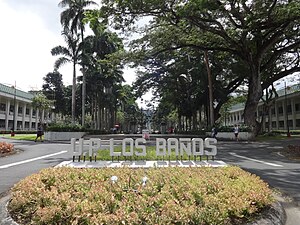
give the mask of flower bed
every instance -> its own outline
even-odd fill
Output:
[[[14,150],[14,145],[9,143],[4,142],[0,142],[0,156],[5,156],[3,155],[11,154]]]
[[[54,168],[45,169],[38,173],[30,176],[16,184],[12,191],[12,196],[8,209],[12,217],[20,224],[134,224],[236,224],[236,222],[244,222],[272,202],[272,194],[266,183],[257,177],[236,167],[216,168],[180,168],[157,168],[145,170],[141,169],[118,168],[96,169]]]

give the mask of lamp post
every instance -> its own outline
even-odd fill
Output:
[[[13,124],[11,134],[12,137],[15,136],[15,127],[16,113],[16,81],[14,87],[13,85],[14,91],[14,107],[13,120]]]

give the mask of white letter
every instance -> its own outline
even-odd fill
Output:
[[[147,141],[143,138],[137,138],[135,141],[135,148],[140,149],[142,149],[142,152],[136,151],[135,150],[135,155],[140,156],[146,156],[146,146],[144,145],[139,145],[139,142],[141,142],[145,144],[146,142]]]
[[[112,157],[117,156],[121,156],[121,152],[114,152],[114,139],[112,138],[108,141],[110,141],[110,156]]]
[[[204,151],[203,140],[200,138],[193,138],[192,141],[192,147],[193,155],[196,156],[200,156],[204,155]],[[199,151],[197,151],[197,150],[197,143],[198,141]]]
[[[179,138],[180,146],[180,155],[184,155],[184,153],[185,151],[188,156],[192,155],[191,154],[191,139],[189,138]]]
[[[134,142],[132,138],[125,138],[124,140],[123,138],[122,145],[122,155],[125,156],[133,156],[133,146]],[[130,144],[130,151],[128,152],[126,152],[126,143],[129,142]]]
[[[166,140],[162,138],[157,138],[156,141],[156,155],[159,156],[165,156],[166,154]],[[162,143],[162,145],[159,144]],[[162,149],[162,151],[159,150]]]
[[[210,142],[212,142],[214,144],[218,143],[216,142],[218,141],[214,138],[206,138],[205,141],[205,146],[206,148],[210,148],[212,150],[210,151],[205,151],[205,155],[210,156],[215,156],[217,153],[217,147],[215,145],[211,145]]]
[[[96,154],[97,156],[97,151],[100,150],[101,146],[101,140],[98,138],[91,138],[89,141],[89,157],[91,157],[94,155],[93,152],[94,154],[93,150],[96,150]]]
[[[175,153],[177,157],[179,155],[178,146],[178,140],[175,138],[170,138],[167,140],[168,146],[168,154],[171,155],[171,150],[174,149],[175,149]],[[173,143],[175,144],[172,144]]]

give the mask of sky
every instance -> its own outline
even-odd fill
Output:
[[[58,58],[51,55],[51,49],[56,46],[60,45],[64,45],[64,41],[61,35],[60,14],[63,9],[57,6],[60,0],[0,0],[0,21],[1,26],[0,45],[0,82],[9,86],[16,84],[17,88],[26,91],[42,89],[43,79],[48,73],[53,71],[54,62]],[[70,85],[72,82],[72,69],[71,65],[63,65],[59,71],[63,76],[64,85]],[[134,70],[124,70],[124,77],[127,83],[131,84],[135,77]]]

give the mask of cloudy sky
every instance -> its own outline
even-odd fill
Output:
[[[17,88],[26,91],[40,89],[43,83],[43,78],[48,72],[52,72],[54,63],[56,57],[52,56],[50,52],[52,48],[58,45],[65,45],[61,35],[60,14],[62,9],[58,7],[59,0],[0,0],[0,21],[1,26],[0,45],[0,68],[1,74],[0,83],[12,85],[16,82]],[[63,77],[63,81],[65,85],[71,84],[72,76],[72,70],[70,65],[65,65],[59,70]],[[129,84],[135,79],[133,71],[126,71],[124,77]]]

